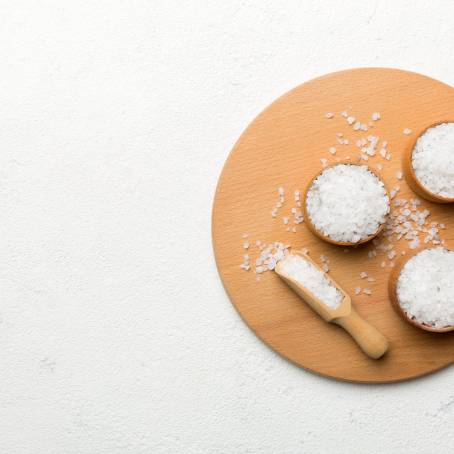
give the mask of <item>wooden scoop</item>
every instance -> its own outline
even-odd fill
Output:
[[[309,262],[321,272],[325,274],[326,278],[343,294],[343,299],[339,306],[335,309],[330,308],[315,296],[306,288],[294,279],[282,271],[282,264],[285,260],[280,261],[276,266],[275,271],[300,297],[304,299],[309,306],[322,317],[325,321],[334,323],[345,329],[353,338],[366,355],[374,359],[378,359],[384,355],[388,348],[388,341],[378,330],[363,319],[355,310],[352,306],[350,297],[337,283],[321,270],[319,266],[305,254],[301,252],[293,252],[292,255],[297,255]]]

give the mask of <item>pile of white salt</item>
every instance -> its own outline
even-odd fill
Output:
[[[339,242],[356,243],[376,233],[390,211],[390,201],[382,181],[364,165],[337,164],[323,171],[313,182],[307,194],[306,201],[306,208],[310,219],[315,228],[325,236]]]
[[[454,198],[454,123],[444,123],[427,129],[418,139],[412,153],[412,167],[419,182],[430,192],[445,198]]]
[[[434,248],[421,251],[409,260],[404,266],[400,273],[397,283],[397,296],[400,306],[408,316],[420,323],[439,328],[450,326],[454,325],[454,252],[443,248]]]
[[[289,254],[285,259],[280,262],[280,272],[284,275],[293,279],[308,290],[322,302],[330,308],[335,309],[340,305],[343,299],[343,295],[330,281],[322,271],[317,268],[310,262],[299,255]]]

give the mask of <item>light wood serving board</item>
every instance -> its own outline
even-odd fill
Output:
[[[225,165],[219,181],[213,208],[212,231],[217,266],[228,295],[245,322],[265,343],[292,362],[316,373],[343,380],[362,382],[391,382],[414,378],[436,371],[454,362],[454,334],[435,334],[419,330],[403,321],[392,309],[388,296],[389,258],[381,251],[374,259],[367,258],[372,245],[354,248],[347,254],[343,248],[322,242],[311,233],[303,223],[296,226],[297,232],[288,232],[282,220],[284,215],[290,218],[290,227],[294,226],[291,208],[295,206],[293,193],[297,188],[302,192],[313,175],[322,168],[320,158],[326,158],[330,164],[340,158],[358,156],[357,139],[372,134],[388,141],[392,158],[389,162],[378,156],[369,159],[369,165],[383,164],[382,176],[389,189],[398,184],[401,188],[397,198],[416,198],[404,180],[397,180],[396,172],[402,168],[402,157],[405,150],[412,146],[418,134],[429,125],[441,121],[454,121],[454,88],[419,74],[394,69],[368,68],[348,70],[327,75],[302,84],[275,101],[249,125],[236,144]],[[291,244],[294,249],[308,248],[312,258],[319,263],[321,253],[330,258],[330,274],[352,297],[352,301],[360,314],[380,330],[390,340],[390,350],[383,359],[373,360],[366,357],[348,335],[337,326],[326,323],[303,302],[272,271],[262,274],[258,282],[255,272],[240,269],[244,254],[248,252],[253,262],[259,250],[254,246],[256,239],[267,243],[277,241]],[[431,211],[430,219],[445,223],[447,228],[442,234],[448,245],[454,244],[454,205],[439,205],[422,200],[422,205]],[[381,117],[368,132],[354,131],[340,114],[344,109],[362,122],[369,122],[372,112],[380,112]],[[277,188],[282,186],[286,191],[285,201],[276,218],[272,218],[271,211],[278,199]],[[354,296],[356,286],[370,288],[373,294]],[[399,255],[402,250],[409,250],[408,242],[402,239],[394,246]],[[363,270],[377,280],[368,284],[358,276]],[[335,137],[341,131],[349,141],[349,145],[339,145]],[[247,251],[242,248],[246,232],[251,246]],[[333,157],[327,150],[334,145],[338,152]],[[325,119],[325,112],[334,112],[334,119]],[[411,135],[402,134],[405,127],[413,130]],[[386,260],[386,269],[379,266]]]

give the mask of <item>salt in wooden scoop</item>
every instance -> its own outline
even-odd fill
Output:
[[[334,323],[345,329],[353,338],[366,355],[375,359],[382,357],[388,349],[388,341],[378,330],[363,319],[352,306],[350,297],[339,285],[320,269],[318,265],[302,252],[293,252],[276,265],[275,272],[316,312],[326,321]],[[306,284],[304,284],[301,272],[304,273]],[[314,293],[323,294],[322,299],[318,296]],[[312,286],[312,291],[308,289]]]

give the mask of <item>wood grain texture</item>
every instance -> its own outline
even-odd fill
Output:
[[[281,213],[287,215],[294,204],[289,195],[278,217],[273,219],[270,213],[276,201],[276,189],[283,185],[288,192],[304,188],[321,167],[320,157],[331,162],[358,154],[354,142],[370,133],[388,141],[392,159],[388,162],[376,155],[369,163],[383,163],[382,177],[389,188],[399,184],[401,189],[398,197],[410,198],[415,196],[404,180],[396,180],[396,172],[402,169],[404,153],[427,126],[454,116],[454,89],[442,83],[418,74],[393,69],[370,68],[344,71],[327,75],[301,85],[278,99],[252,122],[237,142],[226,163],[219,181],[213,208],[212,231],[217,266],[228,295],[246,323],[269,346],[294,363],[314,372],[342,380],[362,382],[393,382],[417,377],[433,372],[454,362],[454,333],[436,334],[420,330],[408,324],[395,313],[388,298],[388,279],[391,268],[380,268],[380,262],[387,259],[383,253],[372,259],[368,259],[369,244],[353,248],[348,254],[340,247],[321,241],[310,232],[304,224],[299,225],[297,233],[287,232],[283,226]],[[238,268],[244,253],[242,235],[247,232],[251,241],[258,239],[265,242],[282,241],[297,249],[308,248],[312,257],[319,262],[320,253],[329,257],[332,277],[348,292],[358,313],[385,335],[390,340],[390,351],[379,361],[367,358],[343,330],[322,320],[273,272],[265,273],[257,283],[255,273]],[[442,237],[450,244],[454,235],[454,207],[423,200],[422,204],[431,210],[431,218],[447,225]],[[362,121],[369,120],[372,112],[379,111],[382,117],[368,133],[353,131],[338,113],[346,109]],[[366,271],[377,280],[367,285],[373,291],[372,296],[354,294],[354,287],[366,285],[359,277],[360,271]],[[351,142],[346,146],[336,144],[336,132],[342,132]],[[402,239],[396,245],[396,251],[408,250],[408,243]],[[335,145],[338,151],[336,157],[328,154],[328,147]],[[335,112],[335,118],[328,120],[324,118],[325,112]],[[413,136],[403,135],[403,128],[413,129]]]

